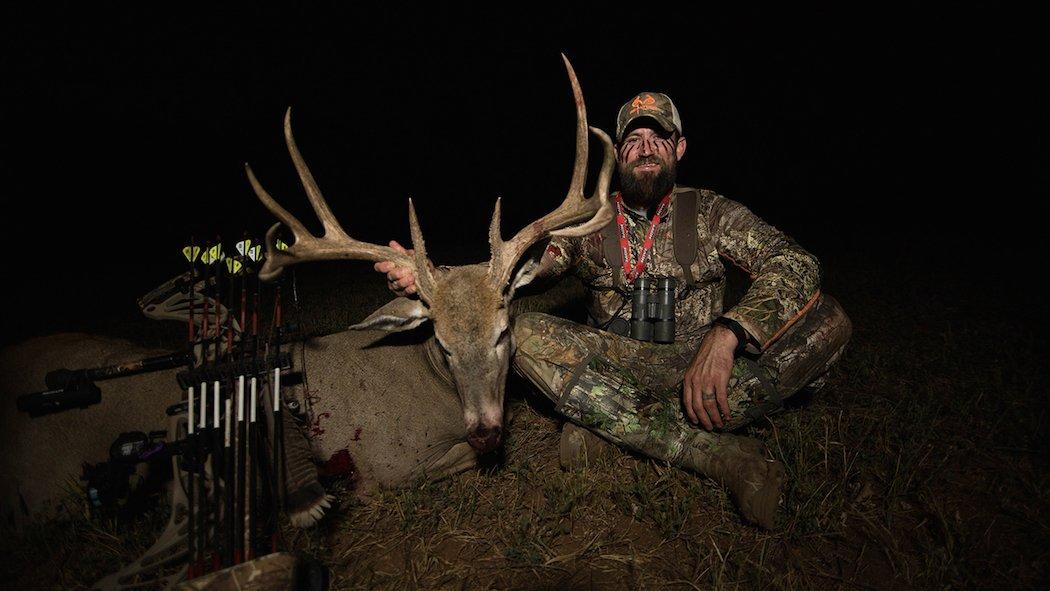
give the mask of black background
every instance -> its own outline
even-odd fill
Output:
[[[298,143],[335,212],[353,236],[372,241],[407,240],[407,197],[416,202],[431,255],[439,264],[487,259],[486,228],[496,196],[503,196],[505,234],[552,208],[565,194],[572,161],[574,111],[559,51],[570,57],[581,80],[591,123],[612,132],[617,108],[641,89],[667,92],[679,106],[689,147],[679,172],[680,183],[714,189],[745,204],[832,265],[864,265],[887,284],[926,270],[963,280],[995,310],[1008,305],[1045,266],[1041,209],[1047,194],[1046,38],[1033,15],[1009,13],[980,3],[923,12],[880,4],[866,11],[686,13],[667,5],[642,4],[618,11],[530,5],[503,13],[441,8],[420,12],[362,5],[223,9],[174,3],[154,8],[61,8],[35,15],[6,9],[3,59],[4,341],[73,324],[84,315],[117,314],[133,305],[135,298],[183,269],[180,249],[191,235],[236,237],[246,228],[259,235],[272,221],[244,179],[243,162],[250,162],[265,186],[311,227],[316,226],[283,144],[280,120],[290,104]],[[593,144],[591,178],[596,176],[599,153]]]

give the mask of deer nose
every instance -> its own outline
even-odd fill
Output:
[[[480,453],[487,453],[497,448],[501,444],[502,430],[499,425],[494,427],[480,427],[468,435],[468,442],[474,449]]]

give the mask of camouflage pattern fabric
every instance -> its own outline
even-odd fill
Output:
[[[630,123],[639,118],[648,117],[658,122],[666,132],[676,131],[682,135],[682,122],[678,111],[670,97],[665,94],[656,92],[642,92],[623,105],[618,113],[616,127],[616,142],[621,142],[625,131]]]
[[[517,349],[514,358],[515,368],[550,398],[565,417],[605,438],[655,458],[674,462],[686,448],[718,446],[719,437],[689,423],[681,408],[681,385],[683,376],[699,345],[699,339],[667,344],[641,342],[545,314],[527,313],[516,318],[513,331]],[[807,313],[758,359],[740,357],[734,365],[728,393],[731,414],[724,429],[729,432],[780,408],[780,401],[808,384],[819,387],[825,374],[844,349],[852,329],[848,318],[834,299],[823,294]],[[771,390],[762,385],[764,381],[772,386]]]
[[[780,231],[763,221],[742,205],[711,191],[700,189],[697,225],[699,254],[690,271],[699,279],[697,287],[680,298],[676,306],[676,341],[698,341],[713,320],[723,314],[739,322],[760,346],[755,352],[768,348],[816,299],[819,293],[820,269],[818,260]],[[576,273],[592,293],[588,312],[597,326],[604,325],[615,315],[628,319],[630,312],[629,306],[621,307],[624,296],[614,289],[613,272],[622,275],[623,268],[611,269],[604,259],[601,233],[596,233],[580,238],[553,238],[542,258],[543,275],[552,276],[567,272]],[[680,286],[685,285],[685,277],[673,254],[672,224],[665,222],[657,227],[647,269],[648,274],[675,277]],[[738,266],[751,276],[751,286],[740,302],[730,310],[723,311],[723,298],[726,282],[722,258]],[[650,220],[642,214],[626,209],[628,237],[634,255],[640,251]],[[674,219],[675,195],[695,189],[675,187],[666,221]]]

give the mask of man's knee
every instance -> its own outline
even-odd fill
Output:
[[[568,344],[566,325],[571,323],[561,318],[538,312],[530,312],[517,315],[513,320],[512,332],[515,350],[512,360],[512,365],[515,371],[527,379],[551,399],[557,401],[567,368],[573,366],[580,352]]]
[[[547,315],[539,312],[528,312],[517,315],[513,320],[512,325],[512,334],[515,341],[520,342],[535,334],[543,324]]]
[[[852,323],[837,300],[829,294],[822,293],[814,306],[804,315],[779,339],[770,346],[766,353],[775,353],[782,350],[799,350],[803,349],[824,351],[829,354],[842,349],[849,340],[852,332]]]
[[[832,348],[835,350],[836,354],[844,348],[849,341],[852,335],[852,322],[838,301],[830,295],[826,294],[822,294],[823,301],[822,306],[823,313],[828,331],[828,339]]]
[[[771,375],[776,376],[777,389],[784,398],[790,396],[802,388],[822,380],[832,366],[840,357],[852,335],[852,324],[848,316],[835,298],[827,294],[822,294],[816,305],[779,340],[763,353],[760,364],[771,371]]]
[[[538,312],[530,312],[516,316],[513,322],[512,334],[515,351],[514,362],[518,363],[520,357],[529,357],[537,360],[562,362],[564,357],[574,357],[587,348],[578,337],[581,326],[562,318]]]
[[[546,332],[544,328],[546,314],[535,312],[528,312],[516,316],[512,322],[512,340],[514,344],[514,353],[512,359],[512,366],[519,374],[528,376],[536,360],[532,356],[525,353],[522,348],[522,344],[529,344],[531,340]],[[528,347],[531,349],[536,347]]]
[[[572,326],[572,322],[556,316],[539,312],[525,312],[514,317],[512,327],[512,333],[516,343],[520,343],[533,336],[548,337],[553,335],[556,331]]]

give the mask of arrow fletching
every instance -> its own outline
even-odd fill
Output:
[[[196,261],[200,255],[202,249],[198,246],[187,246],[182,248],[182,252],[184,256],[188,261],[192,263]]]
[[[221,243],[214,245],[207,249],[205,253],[201,257],[201,261],[207,264],[217,263],[226,259],[225,253],[223,252]]]
[[[290,247],[284,242],[279,238],[275,240],[275,245],[278,250],[286,251]]]

